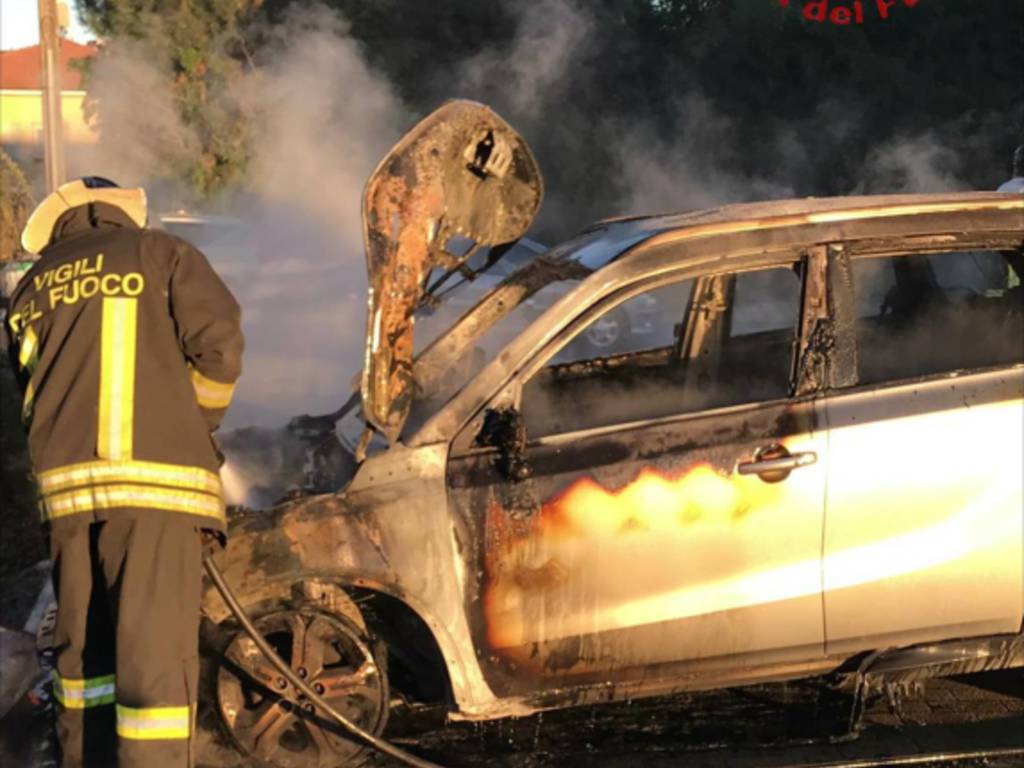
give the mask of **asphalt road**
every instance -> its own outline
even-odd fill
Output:
[[[436,727],[414,737],[392,736],[422,756],[456,767],[521,768],[547,766],[579,766],[589,768],[624,768],[628,766],[706,768],[774,768],[877,757],[1024,746],[1024,669],[930,681],[905,699],[896,713],[884,699],[871,704],[857,735],[847,733],[849,700],[805,683],[775,684],[572,710],[484,725],[458,724]],[[962,762],[964,766],[1020,767],[1024,760],[1016,757],[1002,760]],[[400,732],[400,720],[391,727]]]
[[[436,713],[396,713],[386,735],[418,755],[452,768],[540,768],[548,766],[591,768],[676,768],[784,768],[853,759],[1024,746],[1024,671],[1015,670],[932,681],[905,699],[898,714],[884,701],[875,702],[867,712],[860,732],[853,737],[846,733],[847,700],[803,683],[769,685],[568,710],[486,724],[444,723]],[[42,768],[56,765],[47,746],[47,707],[28,697],[0,723],[0,765],[21,768]],[[245,764],[207,743],[197,768],[237,768]],[[975,760],[956,763],[961,768],[1020,768],[1020,757],[997,760]],[[377,759],[377,767],[395,764]]]
[[[826,690],[815,681],[781,683],[572,709],[483,724],[446,723],[441,712],[396,710],[384,735],[421,756],[451,768],[539,768],[547,766],[593,768],[676,768],[785,768],[844,760],[1024,746],[1024,669],[931,680],[904,697],[895,711],[884,698],[871,703],[856,734],[848,732],[850,698]],[[47,743],[50,729],[46,688],[41,684],[0,722],[0,767],[42,768],[55,765]],[[245,763],[220,739],[203,736],[197,768],[241,768]],[[45,573],[32,569],[18,615],[4,615],[7,624],[20,626]],[[1018,757],[996,760],[976,760],[957,763],[964,768],[1021,768],[1024,760]],[[378,767],[394,764],[376,759]]]

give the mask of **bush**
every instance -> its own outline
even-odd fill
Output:
[[[0,148],[0,264],[16,258],[21,254],[20,235],[25,223],[35,204],[30,187],[18,165]]]

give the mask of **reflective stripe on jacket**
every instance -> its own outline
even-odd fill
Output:
[[[54,239],[12,294],[8,323],[11,359],[24,394],[22,417],[28,429],[32,463],[39,482],[43,519],[53,522],[89,514],[94,520],[125,509],[195,515],[203,527],[223,529],[224,513],[217,455],[211,437],[228,407],[240,369],[243,344],[238,304],[201,253],[184,241],[159,230],[141,230],[117,208],[94,203],[67,211],[57,223]]]

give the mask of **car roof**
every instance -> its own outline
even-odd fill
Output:
[[[936,208],[950,207],[957,209],[1010,203],[1009,207],[1019,207],[1023,198],[1018,194],[989,191],[888,195],[868,195],[818,198],[814,197],[730,204],[708,209],[653,215],[616,217],[600,220],[587,229],[618,226],[625,223],[648,230],[652,234],[672,229],[680,229],[716,223],[737,222],[757,222],[765,219],[803,217],[810,223],[824,215],[831,221],[861,218],[866,211],[873,211],[883,215],[901,215],[936,212]]]
[[[813,224],[830,224],[873,218],[900,217],[981,210],[1019,209],[1024,213],[1024,195],[996,192],[956,192],[948,193],[861,196],[789,199],[764,202],[731,204],[705,210],[650,216],[624,217],[599,221],[581,233],[602,233],[588,245],[593,250],[613,249],[626,250],[623,258],[631,258],[630,249],[621,249],[621,243],[626,237],[632,245],[659,236],[658,240],[673,240]],[[609,255],[608,263],[619,260],[619,254]]]

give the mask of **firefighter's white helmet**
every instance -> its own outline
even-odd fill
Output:
[[[36,255],[51,242],[55,225],[62,214],[73,208],[91,203],[104,203],[118,208],[140,227],[145,227],[147,219],[147,203],[144,188],[121,188],[115,183],[102,177],[88,176],[65,183],[43,200],[35,209],[29,218],[22,233],[21,242],[25,251]]]

